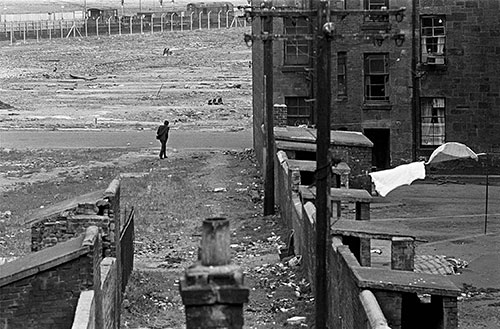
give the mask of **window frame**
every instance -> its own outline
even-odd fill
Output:
[[[389,7],[389,0],[365,0],[364,5],[365,3],[365,9],[368,10],[381,10],[381,7]],[[372,5],[372,2],[377,2],[376,4],[374,3]],[[383,2],[383,4],[380,3]]]
[[[442,65],[445,64],[446,52],[446,19],[445,15],[424,15],[420,17],[420,58],[422,63],[438,65]],[[424,25],[425,20],[431,20],[431,25]],[[434,62],[429,62],[429,58],[434,58],[439,60]],[[443,23],[438,23],[440,19]]]
[[[311,61],[311,41],[302,39],[302,40],[297,39],[295,40],[285,40],[283,44],[283,56],[284,66],[309,66]],[[302,35],[310,33],[310,23],[307,17],[283,17],[283,30],[285,35]],[[300,26],[296,24],[300,22]],[[295,21],[295,26],[293,23]]]
[[[446,142],[446,97],[420,97],[420,144],[422,148],[439,146]],[[425,114],[426,108],[431,109],[430,113]],[[428,133],[424,132],[429,129]]]
[[[307,102],[307,97],[303,96],[285,96],[285,103],[287,107],[287,125],[292,126],[296,126],[300,124],[311,124],[312,120],[311,115],[311,106]],[[290,113],[295,112],[294,115]]]
[[[341,52],[337,52],[337,97],[340,98],[347,98],[347,52],[345,51],[339,51]]]
[[[389,80],[389,53],[364,53],[364,97],[365,103],[389,103],[390,99]],[[371,70],[372,66],[371,67],[370,57],[374,57],[372,61],[378,57],[383,60],[383,64],[384,72],[378,72]],[[384,96],[377,96],[373,95],[376,86],[383,86]],[[383,78],[384,82],[383,84],[375,81],[381,78]]]

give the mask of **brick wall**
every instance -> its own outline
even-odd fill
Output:
[[[95,259],[100,257],[100,240],[96,238],[90,241],[87,246],[82,246],[83,238],[76,238],[60,245],[22,258],[2,266],[2,277],[0,277],[0,321],[6,329],[21,328],[45,329],[71,328],[79,296],[81,291],[91,289],[99,289],[100,283],[100,276],[99,267],[95,267]],[[100,301],[96,300],[96,305],[100,305]]]
[[[116,299],[116,291],[121,289],[117,284],[118,280],[117,281],[116,259],[112,257],[105,257],[101,263],[101,280],[102,302],[103,329],[114,329],[119,328],[119,323],[116,322],[116,313],[120,311],[120,305]]]
[[[112,209],[106,209],[102,215],[99,215],[99,209],[95,203],[82,203],[73,208],[68,209],[43,218],[31,224],[31,250],[35,252],[72,238],[84,232],[89,227],[94,225],[99,227],[102,235],[103,247],[103,252],[105,256],[114,256],[116,252],[115,241],[115,217]]]
[[[368,147],[345,146],[339,145],[332,145],[331,149],[331,153],[334,158],[338,158],[347,163],[350,169],[351,169],[349,179],[349,188],[364,189],[371,192],[371,180],[368,174],[371,170],[372,164],[372,149]]]
[[[275,127],[283,127],[287,125],[287,106],[284,104],[274,104],[273,110],[274,118],[273,122]]]

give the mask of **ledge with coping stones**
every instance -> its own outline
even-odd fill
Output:
[[[55,215],[57,215],[65,211],[75,210],[80,205],[86,204],[95,205],[97,210],[97,203],[105,198],[112,197],[116,195],[120,187],[120,178],[114,178],[106,189],[102,189],[78,196],[68,200],[64,200],[46,208],[40,210],[26,219],[25,224],[30,225],[40,222]]]
[[[352,236],[362,238],[366,238],[386,240],[390,240],[396,237],[410,238],[416,241],[416,237],[409,229],[395,227],[393,223],[386,224],[378,222],[351,220],[341,219],[334,222],[331,226],[331,234],[333,235]]]
[[[77,258],[88,253],[97,238],[98,231],[97,227],[89,227],[86,233],[68,241],[59,243],[54,246],[32,253],[8,263],[0,266],[0,286],[1,287],[52,268]]]
[[[370,203],[374,199],[367,190],[361,189],[330,188],[330,199],[333,201],[358,202],[366,203]],[[314,200],[316,197],[316,187],[311,187],[302,185],[298,188],[303,199],[310,200]]]
[[[445,276],[407,271],[367,267],[362,267],[347,246],[342,244],[339,238],[333,238],[331,247],[334,252],[338,252],[347,264],[356,282],[357,287],[361,289],[366,289],[385,290],[406,293],[422,293],[434,295],[455,297],[460,295],[461,291],[450,279]]]
[[[49,207],[42,209],[38,211],[26,219],[25,224],[30,225],[40,222],[46,219],[63,212],[75,209],[82,204],[93,204],[95,205],[98,201],[103,199],[105,190],[100,190],[81,195],[71,199],[62,201],[55,204]]]
[[[275,127],[274,129],[275,141],[284,141],[308,143],[316,144],[317,130],[313,128],[307,128],[289,126],[285,127]],[[361,132],[330,130],[330,144],[337,146],[346,146],[373,147],[373,143],[365,136]]]

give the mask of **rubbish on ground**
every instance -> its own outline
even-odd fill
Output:
[[[287,324],[300,324],[305,322],[306,321],[306,317],[302,316],[295,316],[288,319],[287,320]]]
[[[89,76],[85,76],[73,74],[70,74],[70,77],[74,79],[79,79],[89,81],[96,80],[97,78],[98,77]]]

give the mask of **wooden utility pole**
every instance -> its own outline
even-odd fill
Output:
[[[266,142],[264,188],[264,215],[273,215],[275,206],[274,189],[274,132],[273,109],[273,44],[272,40],[273,28],[273,21],[272,16],[265,16],[260,19],[262,19],[263,41],[264,69],[265,103],[265,120],[264,124],[266,133]],[[270,1],[265,4],[270,7],[272,4]]]
[[[326,261],[327,257],[327,242],[329,237],[330,227],[330,216],[331,210],[329,209],[330,179],[331,167],[329,154],[330,142],[330,116],[331,94],[330,82],[331,38],[333,32],[332,23],[329,22],[329,10],[328,2],[319,0],[318,5],[317,63],[316,68],[317,85],[315,98],[317,135],[316,168],[316,254],[315,292],[316,326],[317,329],[326,329],[328,318],[327,281],[327,266]]]

